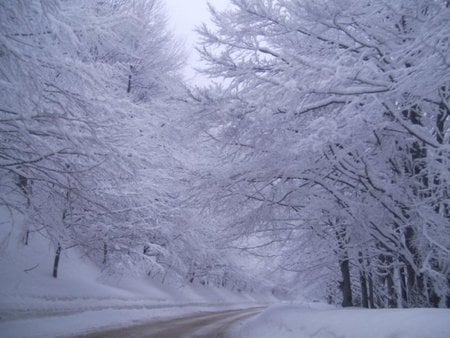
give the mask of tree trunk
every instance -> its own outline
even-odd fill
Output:
[[[450,294],[448,290],[447,293],[446,300],[445,304],[446,308],[450,308]],[[450,287],[450,275],[447,279],[447,291]]]
[[[29,236],[30,232],[31,231],[27,230],[25,235],[24,244],[25,245],[27,246],[29,243]]]
[[[53,269],[53,277],[56,278],[57,278],[58,272],[59,263],[61,251],[62,250],[59,242],[58,245],[55,255]]]
[[[368,291],[367,284],[367,280],[365,271],[361,271],[360,274],[361,294],[361,303],[362,307],[367,308],[369,308]]]
[[[133,66],[130,65],[130,73],[128,77],[127,93],[130,93],[131,91],[131,84],[132,74],[131,74],[133,71]]]
[[[394,267],[393,272],[393,280],[396,293],[397,305],[398,308],[402,308],[404,307],[403,298],[403,294],[404,290],[402,280],[402,275],[398,260],[397,260]]]
[[[340,268],[342,276],[342,280],[340,283],[340,288],[342,292],[343,297],[342,304],[343,307],[349,307],[353,306],[352,296],[351,283],[350,274],[349,261],[347,257],[340,262]]]
[[[368,297],[367,280],[362,251],[361,253],[360,251],[358,260],[360,265],[360,270],[359,275],[360,275],[361,295],[361,303],[362,307],[367,308],[369,307]]]
[[[389,308],[397,308],[397,297],[393,276],[393,270],[389,269],[387,273],[386,280],[386,284],[388,299],[388,304],[387,304]]]
[[[372,276],[369,272],[368,279],[368,289],[369,305],[371,309],[375,308],[374,297],[374,288]]]
[[[439,307],[441,300],[441,298],[437,295],[431,282],[431,281],[428,280],[427,283],[427,287],[429,303],[428,305],[435,308]]]
[[[349,307],[353,306],[350,271],[349,260],[347,250],[347,245],[348,241],[345,226],[339,226],[339,220],[332,221],[334,220],[329,219],[328,223],[330,227],[334,228],[339,249],[339,265],[341,273],[342,279],[339,283],[339,288],[342,293],[342,307]]]
[[[108,251],[107,243],[105,242],[104,241],[103,252],[103,259],[102,264],[105,265],[107,261],[107,257]]]
[[[409,306],[428,306],[429,304],[427,292],[425,285],[424,278],[422,274],[416,274],[415,270],[408,264],[406,266],[407,288],[407,302]]]

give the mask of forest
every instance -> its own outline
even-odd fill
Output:
[[[55,257],[48,269],[57,279],[61,253],[76,250],[93,262],[103,274],[125,273],[167,283],[209,285],[245,293],[270,287],[272,294],[287,297],[301,291],[330,303],[368,308],[450,307],[450,0],[402,0],[394,1],[346,0],[231,0],[230,8],[220,11],[209,5],[213,25],[198,25],[198,50],[206,66],[199,71],[212,79],[209,86],[195,86],[183,80],[186,52],[169,28],[162,0],[16,0],[0,2],[0,205],[12,221],[19,213],[24,222],[0,226],[20,227],[22,247],[28,246],[38,235],[50,243]],[[249,267],[254,258],[266,268],[253,271],[238,260],[243,254]]]

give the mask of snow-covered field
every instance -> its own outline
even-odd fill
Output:
[[[232,337],[237,338],[373,338],[450,338],[450,309],[376,309],[372,310],[364,309],[343,309],[320,304],[308,304],[306,305],[280,305],[272,306],[256,317],[235,328]]]

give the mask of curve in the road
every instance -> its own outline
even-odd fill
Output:
[[[213,313],[199,314],[187,317],[177,318],[165,321],[155,322],[142,324],[135,326],[106,331],[98,332],[80,336],[84,338],[182,338],[223,338],[227,337],[227,333],[232,326],[261,312],[265,308],[260,307],[255,308],[236,310],[231,310]]]

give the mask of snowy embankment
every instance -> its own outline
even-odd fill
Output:
[[[167,306],[154,306],[150,303],[142,306],[136,305],[129,305],[124,307],[114,306],[89,310],[85,308],[78,309],[79,313],[73,313],[65,315],[61,314],[43,317],[0,321],[0,337],[10,338],[45,337],[70,337],[103,330],[124,327],[146,322],[168,319],[199,312],[219,311],[229,309],[239,309],[254,305],[239,303],[233,304],[191,304],[187,303],[175,304]]]
[[[2,231],[0,238],[0,337],[10,338],[17,337],[55,337],[75,335],[97,330],[131,325],[137,322],[170,318],[198,312],[250,307],[254,306],[264,297],[254,297],[225,290],[206,286],[181,285],[176,283],[161,284],[150,279],[126,275],[105,277],[98,269],[87,260],[82,258],[76,250],[63,251],[57,280],[50,275],[55,251],[47,240],[36,234],[30,237],[30,244],[25,246],[16,233],[16,229],[10,227],[11,231]]]
[[[234,329],[232,333],[232,338],[363,338],[450,338],[450,309],[363,309],[343,309],[320,304],[310,304],[308,305],[278,305],[270,307],[265,311],[256,317],[247,321]]]
[[[61,273],[58,279],[51,278],[49,271],[35,269],[22,276],[17,270],[23,270],[20,264],[11,265],[5,264],[5,259],[1,259],[0,273],[1,277],[0,304],[0,337],[10,338],[17,337],[52,337],[69,336],[109,328],[126,326],[141,322],[175,317],[198,312],[242,308],[255,306],[256,300],[251,297],[212,287],[174,286],[166,286],[143,279],[121,278],[114,277],[106,280],[91,266],[82,262],[76,263],[72,256],[69,262],[72,266],[61,267]]]

